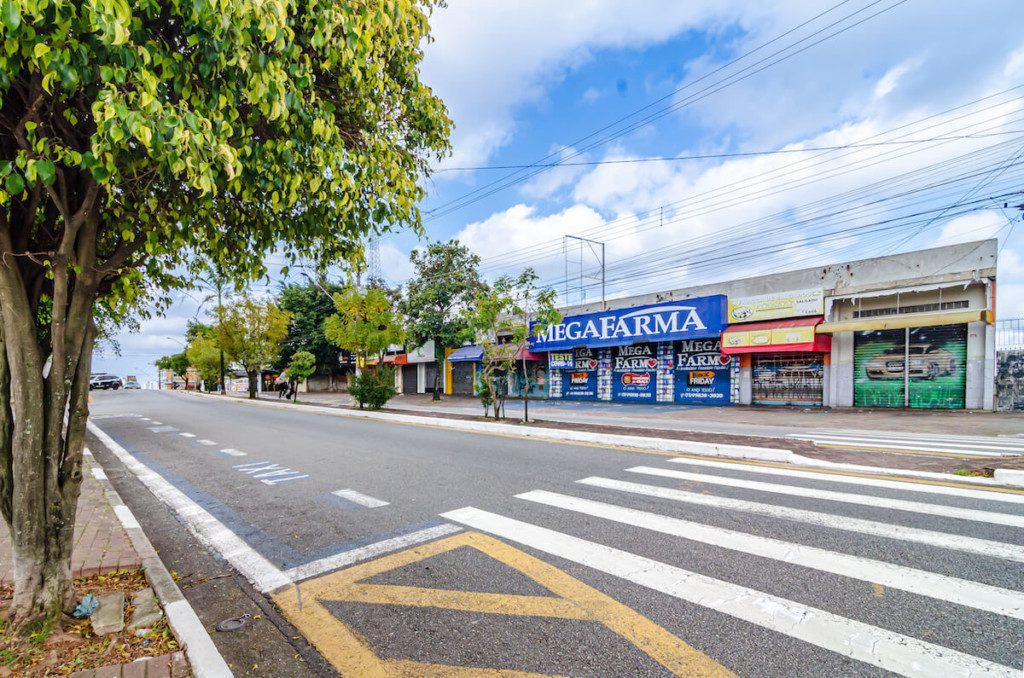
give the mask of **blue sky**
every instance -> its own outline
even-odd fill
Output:
[[[1024,227],[1012,228],[1015,213],[986,198],[1011,190],[1024,190],[1024,166],[1014,154],[1024,151],[1024,88],[1004,92],[1024,83],[1024,20],[1015,1],[968,3],[935,0],[707,1],[625,3],[613,0],[558,2],[451,0],[432,17],[434,41],[426,47],[423,77],[448,104],[455,125],[453,154],[438,165],[423,206],[429,240],[460,239],[482,256],[489,277],[534,265],[544,280],[564,293],[565,271],[561,236],[579,233],[606,243],[611,295],[649,291],[985,237],[1001,236],[999,311],[1003,317],[1024,316]],[[552,168],[451,212],[443,208],[509,171],[449,171],[460,167],[529,164],[549,154],[567,158],[589,134],[662,98],[648,113],[675,103],[675,110],[574,158],[573,162],[715,154],[887,142],[843,151]],[[121,356],[106,352],[95,359],[95,368],[153,379],[153,358],[178,350],[187,319],[204,313],[185,295],[165,316],[144,322],[141,333],[120,336]],[[398,284],[409,277],[408,252],[423,242],[410,233],[386,237],[380,245],[384,276]],[[734,65],[714,71],[787,31],[791,32]],[[783,57],[803,47],[808,49],[778,63],[758,62],[779,49]],[[879,231],[874,224],[898,218],[902,225]],[[596,271],[585,256],[583,274]],[[570,303],[583,296],[570,286]]]

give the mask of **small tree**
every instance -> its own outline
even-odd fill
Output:
[[[455,240],[447,243],[432,243],[423,251],[414,251],[410,257],[416,273],[408,284],[402,308],[409,321],[409,335],[412,342],[421,346],[432,340],[438,368],[435,372],[433,399],[440,400],[440,382],[446,347],[460,345],[472,337],[472,330],[466,316],[482,286],[478,271],[480,258]]]
[[[474,311],[470,316],[470,325],[477,331],[478,342],[484,350],[482,369],[484,385],[493,404],[496,419],[504,408],[504,395],[499,389],[498,374],[514,375],[517,356],[521,356],[523,379],[521,396],[524,404],[524,423],[529,421],[528,406],[531,383],[526,366],[525,354],[529,348],[531,338],[543,332],[548,325],[560,321],[560,316],[554,304],[555,290],[537,288],[538,276],[531,267],[514,278],[506,276],[498,279],[492,286],[478,293]]]
[[[296,385],[294,400],[298,403],[297,385],[304,381],[316,371],[316,357],[311,353],[307,351],[298,351],[293,354],[290,362],[286,370],[287,379]]]
[[[381,286],[373,285],[363,290],[350,285],[334,296],[334,305],[337,312],[324,321],[324,332],[327,338],[340,348],[352,351],[364,358],[371,356],[381,359],[390,345],[405,343],[405,331],[392,294]]]
[[[154,361],[155,366],[161,370],[170,370],[175,374],[184,376],[189,366],[189,359],[185,350],[179,353],[161,357]]]
[[[188,345],[185,352],[189,365],[197,369],[200,377],[205,383],[208,390],[212,390],[212,385],[219,383],[221,360],[221,350],[218,341],[212,336],[201,336],[192,340]]]
[[[395,375],[394,369],[389,365],[380,365],[373,369],[365,370],[354,378],[349,388],[349,392],[358,403],[361,410],[366,405],[373,410],[381,409],[397,393],[394,387]]]
[[[257,379],[260,371],[276,357],[279,345],[287,333],[289,314],[270,302],[261,302],[245,294],[241,299],[224,310],[224,322],[217,327],[217,336],[227,355],[246,372],[249,384],[249,399],[256,399],[258,390]]]
[[[283,370],[288,367],[294,354],[300,351],[304,351],[314,354],[315,360],[316,374],[330,375],[338,364],[338,348],[325,336],[324,327],[325,320],[336,312],[332,297],[344,288],[322,279],[303,285],[293,284],[287,285],[281,289],[276,302],[281,308],[291,313],[288,333],[281,346],[280,353],[274,364],[279,369]]]

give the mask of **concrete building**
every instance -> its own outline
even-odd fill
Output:
[[[755,404],[994,409],[995,344],[994,317],[996,287],[997,241],[993,239],[628,297],[562,309],[564,321],[533,343],[533,351],[548,353],[549,397],[660,403]]]

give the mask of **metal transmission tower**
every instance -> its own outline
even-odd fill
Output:
[[[572,295],[576,294],[576,303],[581,304],[586,302],[587,281],[600,282],[602,309],[606,305],[606,288],[605,243],[577,236],[567,235],[563,239],[563,249],[565,264],[565,287],[563,301],[563,305],[572,305]],[[577,284],[572,283],[573,279],[578,280]],[[590,263],[592,257],[595,263]]]
[[[380,253],[380,241],[379,237],[369,237],[365,247],[365,265],[366,281],[383,280],[383,274]],[[357,285],[360,282],[357,274]]]

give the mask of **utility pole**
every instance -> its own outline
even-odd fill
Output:
[[[580,280],[580,303],[585,302],[585,286],[584,279],[588,278],[596,282],[600,280],[602,309],[606,308],[606,270],[605,243],[603,242],[572,235],[565,235],[563,242],[563,249],[565,254],[566,280],[566,305],[568,305],[568,263],[569,259],[568,248],[568,240],[578,241],[580,250],[579,254]],[[583,251],[584,245],[588,248],[601,268],[598,275],[589,275],[585,273]]]

